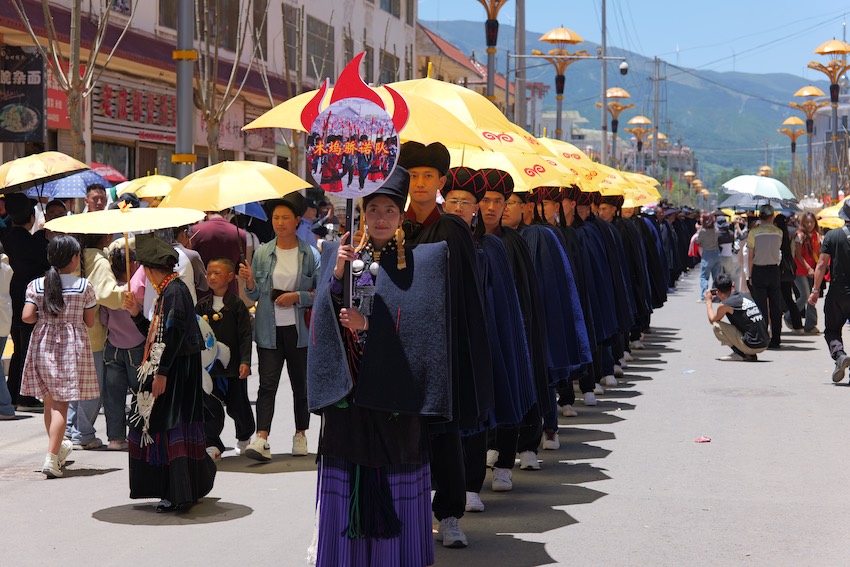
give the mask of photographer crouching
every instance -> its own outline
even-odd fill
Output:
[[[721,361],[757,361],[757,353],[766,350],[769,342],[767,324],[760,310],[750,295],[733,291],[733,285],[730,277],[724,273],[715,278],[715,288],[705,292],[704,299],[706,303],[708,320],[713,326],[715,335],[722,345],[731,347],[733,353],[720,358]],[[722,321],[723,317],[728,317],[729,322]]]

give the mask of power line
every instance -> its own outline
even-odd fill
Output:
[[[706,77],[692,70],[687,69],[665,62],[667,66],[672,67],[683,73],[693,76],[701,80],[714,84],[731,92],[747,96],[753,99],[784,107],[787,103],[773,100],[762,96],[750,93],[731,87],[720,82]]]

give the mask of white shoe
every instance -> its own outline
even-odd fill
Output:
[[[601,381],[601,385],[607,388],[611,387],[615,387],[619,384],[616,377],[613,375],[608,375],[603,377]]]
[[[497,461],[499,457],[499,452],[493,449],[488,449],[486,459],[486,467],[492,469]]]
[[[453,548],[462,548],[468,545],[467,539],[459,524],[459,519],[455,517],[449,517],[439,521],[439,525],[436,537],[437,541],[441,541],[444,547]]]
[[[573,408],[572,406],[568,404],[569,405],[562,406],[560,412],[562,416],[567,417],[576,417],[578,414]]]
[[[618,362],[619,363],[619,367],[623,370],[627,369],[629,365],[628,365],[626,359],[625,361],[625,357],[621,358],[620,358]]]
[[[645,349],[645,345],[639,340],[635,341],[630,342],[630,348],[633,350],[641,350]]]
[[[263,462],[267,462],[271,460],[270,446],[267,439],[257,436],[253,443],[249,444],[244,453],[245,456],[252,459]]]
[[[620,378],[624,376],[623,366],[616,364],[614,366],[613,374],[615,378]]]
[[[520,470],[540,470],[540,465],[536,453],[532,451],[524,451],[519,454],[520,464]]]
[[[45,458],[44,464],[41,472],[49,479],[62,477],[63,473],[60,468],[59,463],[58,455],[54,454],[48,453]]]
[[[594,388],[593,394],[597,395],[603,395],[605,392],[601,384],[597,383]]]
[[[624,351],[623,360],[626,362],[630,362],[634,360],[634,359],[632,355],[629,351]],[[625,366],[622,367],[625,368]]]
[[[308,455],[308,448],[306,436],[302,433],[299,432],[294,435],[292,441],[292,456],[304,456]]]
[[[214,462],[217,462],[221,460],[221,452],[216,446],[210,446],[206,448],[207,454],[211,457]]]
[[[548,433],[544,432],[541,445],[542,449],[547,450],[556,450],[560,448],[559,437],[557,432],[552,433]]]
[[[494,468],[493,471],[494,475],[491,488],[495,492],[503,492],[512,490],[512,472],[510,469],[500,468]]]
[[[483,512],[485,508],[484,504],[481,499],[479,494],[475,492],[466,491],[466,497],[465,512]]]
[[[246,440],[237,440],[236,446],[235,448],[235,452],[237,456],[244,454],[247,448],[250,444],[250,438]]]
[[[58,454],[58,460],[60,468],[64,467],[68,456],[72,453],[73,449],[73,444],[69,439],[64,439],[61,443],[60,448]]]
[[[583,402],[585,406],[597,406],[597,400],[595,396],[594,392],[588,392],[583,395]]]

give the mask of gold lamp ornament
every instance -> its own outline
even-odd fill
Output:
[[[532,54],[536,56],[542,56],[553,65],[556,71],[555,81],[557,110],[556,115],[556,139],[561,139],[562,131],[562,119],[563,97],[565,85],[565,70],[579,58],[590,56],[587,51],[582,50],[571,53],[564,48],[568,45],[584,42],[583,38],[573,31],[563,27],[559,27],[548,32],[541,36],[539,40],[557,46],[546,54],[538,50],[532,50]]]
[[[805,98],[804,102],[800,103],[794,102],[789,103],[791,107],[803,112],[806,117],[807,151],[806,184],[806,194],[812,194],[813,141],[813,133],[814,117],[818,109],[829,104],[828,101],[817,101],[813,99],[826,96],[822,90],[815,86],[810,85],[801,88],[794,93],[795,97]]]
[[[619,115],[624,111],[635,107],[635,104],[622,104],[616,99],[622,99],[631,98],[631,96],[625,89],[617,87],[606,89],[606,99],[614,99],[607,103],[607,112],[611,115],[612,145],[612,153],[611,157],[613,162],[617,162],[616,152],[618,125],[619,125]],[[601,108],[603,103],[597,102],[595,107]]]

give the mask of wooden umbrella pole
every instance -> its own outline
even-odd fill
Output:
[[[126,271],[127,289],[129,293],[129,282],[132,276],[131,272],[131,259],[130,254],[129,233],[125,231],[123,234],[125,242],[125,269]]]
[[[353,290],[353,283],[352,272],[350,263],[345,264],[343,279],[343,303],[348,308],[352,308]],[[346,201],[346,219],[347,229],[350,234],[349,240],[349,244],[353,244],[352,240],[354,236],[353,227],[354,229],[353,208],[353,199],[348,198]]]

